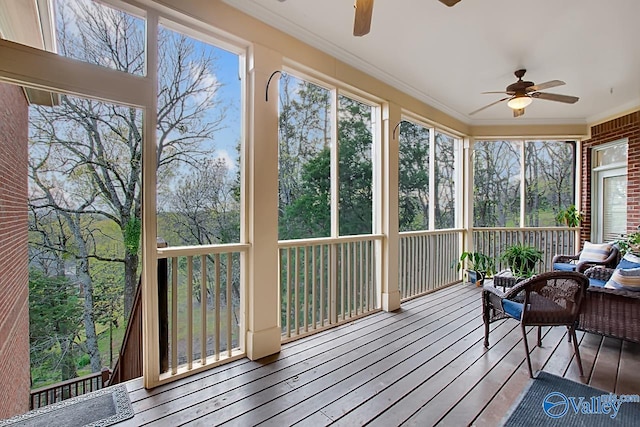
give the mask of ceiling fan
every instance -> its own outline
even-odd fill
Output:
[[[472,115],[501,102],[508,100],[507,105],[512,108],[514,117],[519,117],[524,115],[524,108],[530,104],[534,98],[536,98],[572,104],[578,101],[579,97],[543,92],[539,91],[563,85],[566,83],[559,80],[553,80],[543,83],[537,85],[530,81],[523,81],[522,78],[526,72],[525,68],[514,72],[519,81],[507,86],[506,91],[499,91],[483,92],[483,94],[507,94],[508,96],[480,108],[470,113]]]
[[[355,8],[354,30],[353,32],[354,36],[363,36],[369,33],[371,24],[373,7],[374,0],[355,0],[354,8]],[[438,0],[442,3],[450,7],[462,0]]]

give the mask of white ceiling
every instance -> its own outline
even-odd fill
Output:
[[[363,37],[353,37],[353,0],[223,0],[229,4],[321,50],[469,124],[579,123],[592,122],[640,106],[640,0],[463,0],[451,9],[436,0],[375,0],[371,32]],[[514,118],[505,101],[472,116],[467,113],[502,97],[498,94],[480,94],[484,91],[499,91],[517,80],[512,72],[520,68],[528,69],[524,79],[539,83],[555,79],[565,81],[566,85],[546,91],[580,97],[580,101],[572,105],[535,99],[522,118]]]

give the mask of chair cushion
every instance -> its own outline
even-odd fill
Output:
[[[633,268],[631,269],[616,269],[609,280],[604,287],[611,289],[623,289],[633,291],[640,291],[640,268]]]
[[[596,244],[586,241],[580,254],[579,262],[588,261],[603,261],[608,258],[612,250],[612,245],[608,243]]]
[[[516,319],[520,320],[522,316],[523,304],[513,301],[507,299],[503,299],[502,302],[503,310],[510,316]]]
[[[577,264],[567,263],[554,263],[552,268],[556,271],[575,271]]]
[[[607,281],[591,278],[589,278],[589,285],[595,287],[603,288],[605,286],[606,282]]]
[[[616,269],[626,269],[639,268],[640,266],[640,257],[636,256],[632,254],[629,253],[624,255],[624,256],[616,267]]]

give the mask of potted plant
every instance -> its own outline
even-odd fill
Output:
[[[538,262],[542,261],[543,257],[543,253],[535,247],[518,243],[507,247],[501,255],[500,259],[506,263],[516,277],[531,277],[534,273],[535,267]]]
[[[620,239],[616,241],[622,255],[629,253],[640,257],[640,231],[632,233],[625,235]]]
[[[572,204],[567,207],[559,212],[556,216],[557,222],[564,224],[569,227],[578,227],[583,220],[584,216],[576,207],[576,206]]]
[[[474,283],[478,286],[482,286],[483,281],[486,276],[490,276],[495,273],[495,260],[492,258],[480,252],[466,252],[462,252],[456,265],[457,272],[463,267],[467,271],[467,275],[471,283]]]

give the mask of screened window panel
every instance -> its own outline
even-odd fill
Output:
[[[403,121],[400,127],[399,142],[399,231],[410,231],[427,230],[429,226],[429,151],[430,129],[408,121]]]

